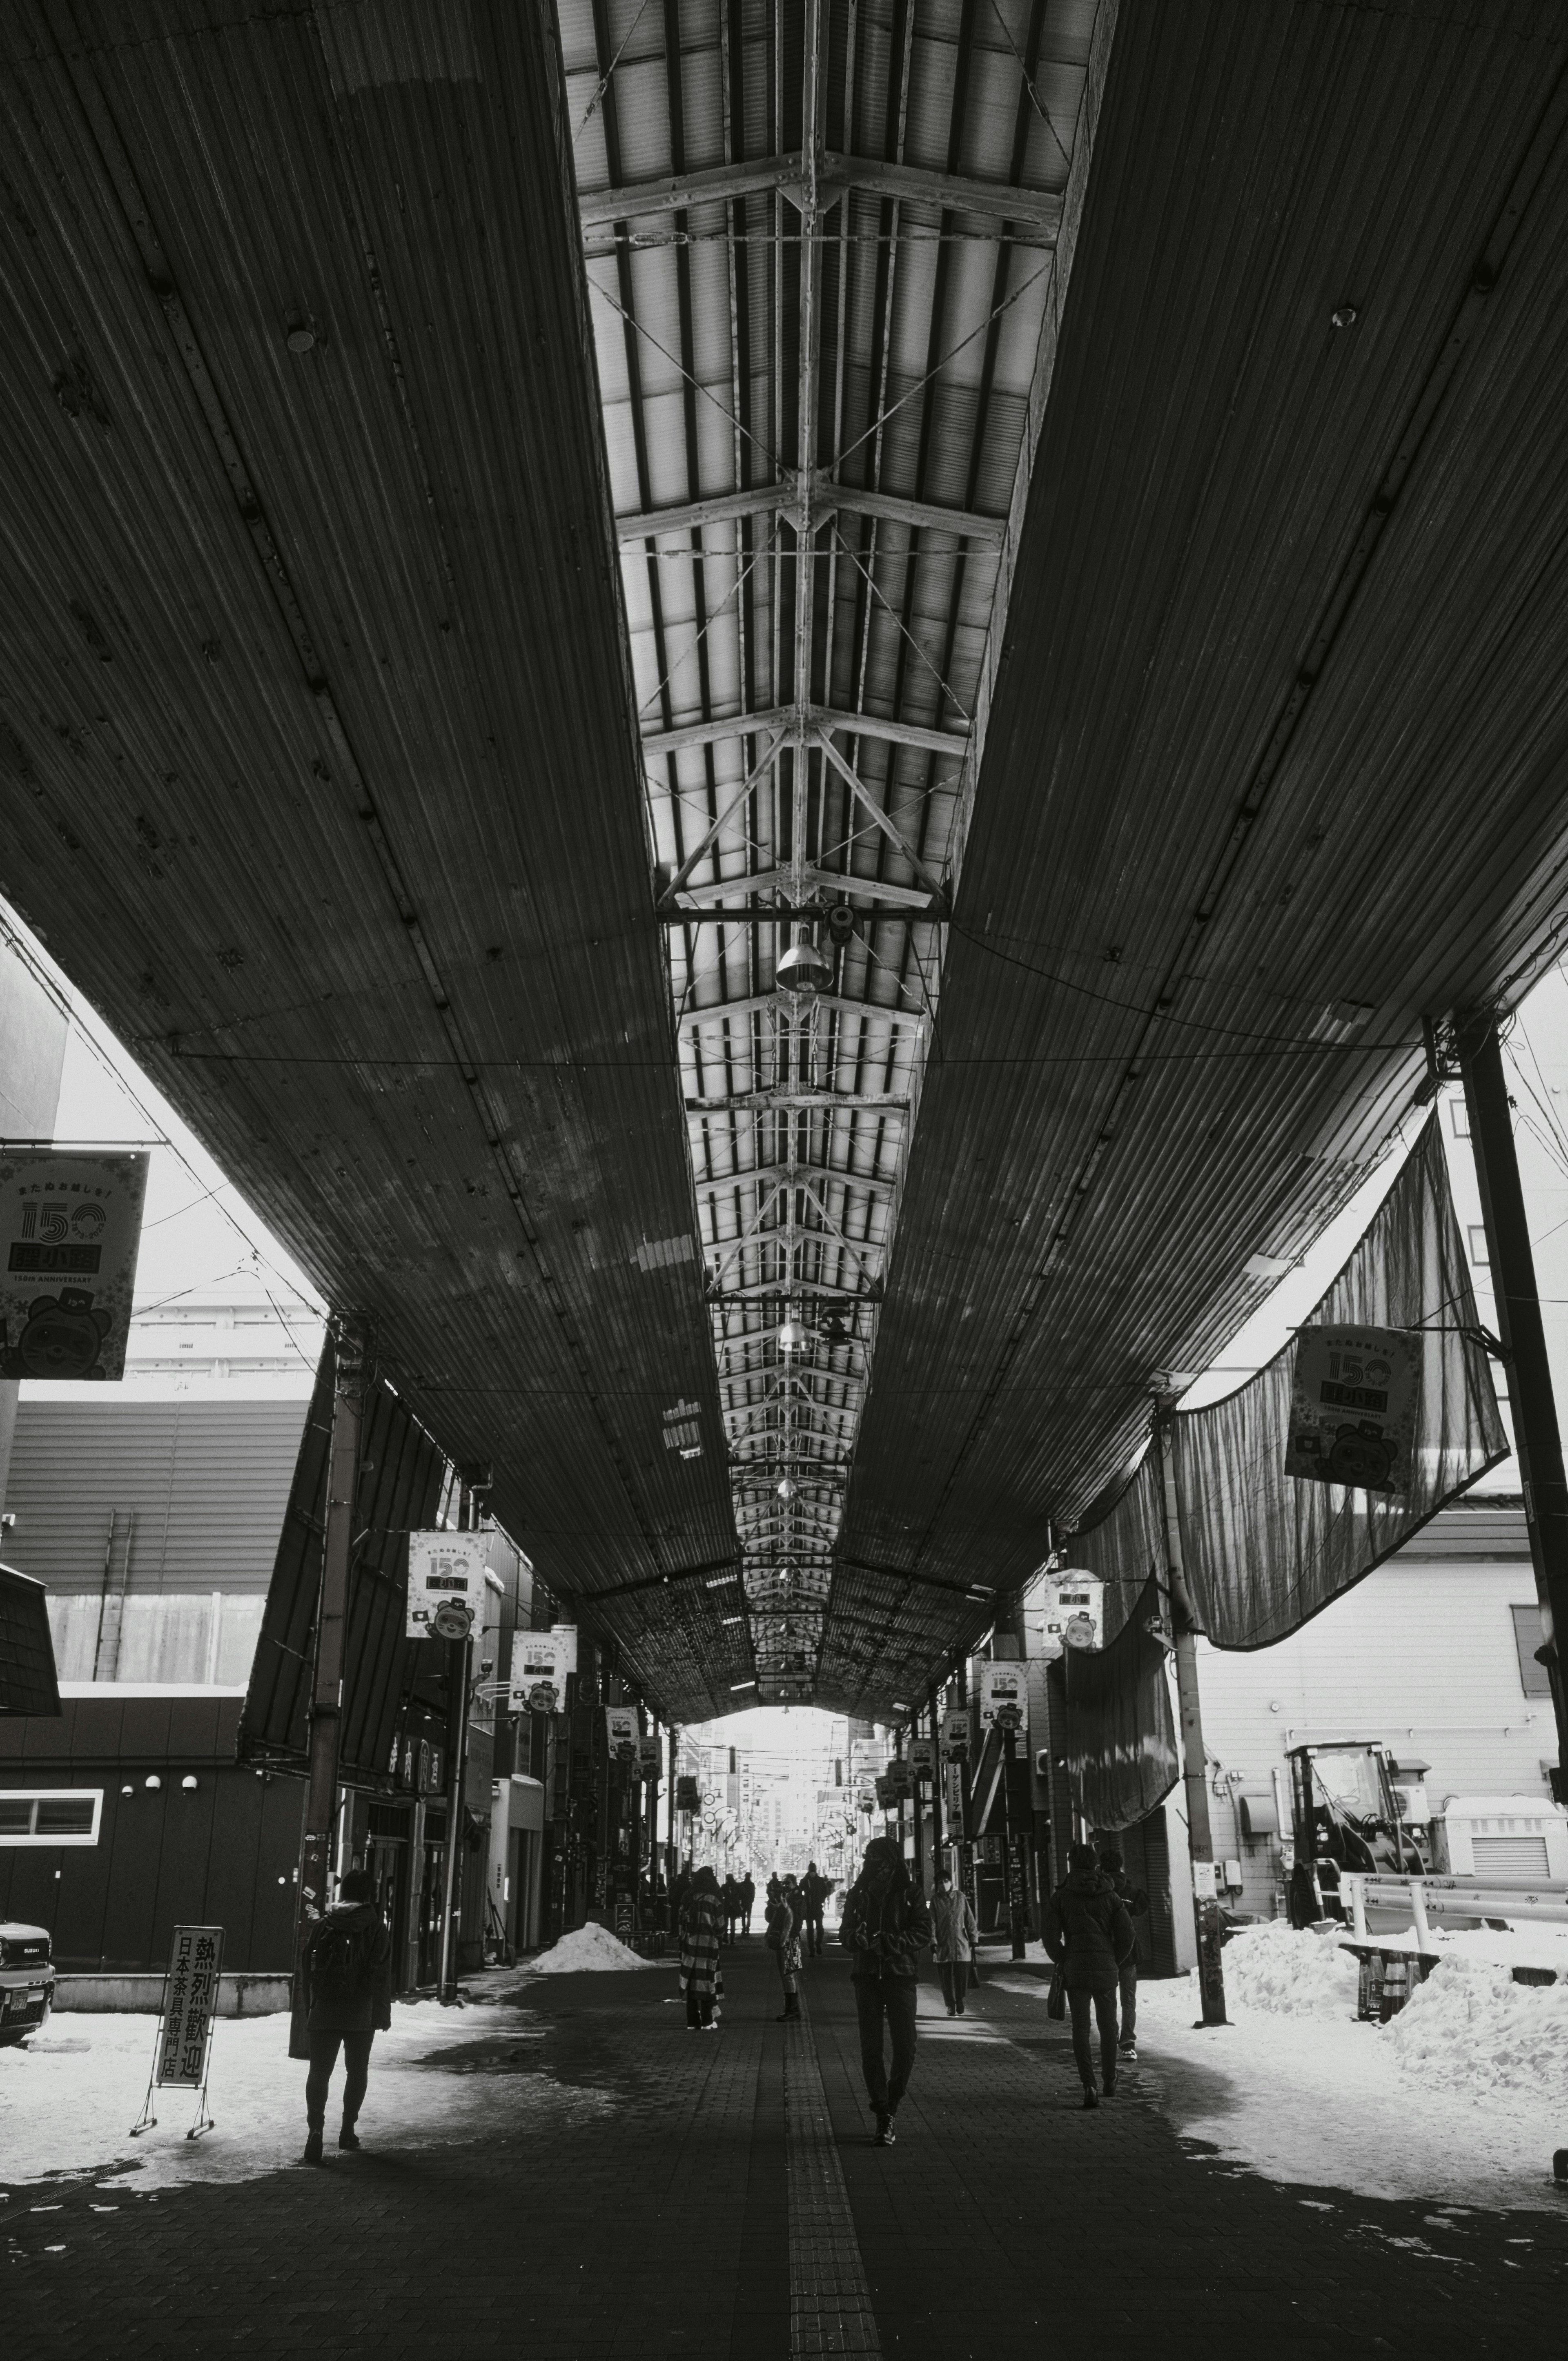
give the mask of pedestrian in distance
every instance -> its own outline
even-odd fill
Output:
[[[784,2004],[779,2023],[800,2019],[799,1978],[802,1970],[801,1921],[798,1894],[792,1894],[794,1880],[785,1880],[776,1900],[768,1904],[765,1941],[768,1949],[773,1953],[781,1980]]]
[[[739,1886],[742,1907],[744,1933],[749,1936],[751,1931],[751,1921],[756,1895],[756,1883],[749,1869]]]
[[[775,1871],[768,1879],[765,1890],[766,1901],[769,1907],[775,1905],[783,1894],[783,1881]]]
[[[972,1974],[979,1927],[969,1894],[955,1889],[947,1870],[938,1870],[930,1906],[933,1933],[933,1953],[948,2016],[965,2015],[966,1995]]]
[[[876,2145],[894,2145],[895,2116],[911,2075],[916,2053],[918,1953],[931,1943],[931,1920],[925,1896],[910,1878],[902,1852],[892,1838],[874,1837],[867,1846],[861,1873],[846,1897],[839,1939],[851,1955],[851,1976],[859,2022],[863,2075],[876,2124]],[[883,2022],[891,2036],[891,2072],[883,2058]]]
[[[1073,2053],[1084,2091],[1083,2107],[1097,2108],[1100,2097],[1095,2084],[1090,2034],[1091,2010],[1099,2030],[1102,2080],[1104,2095],[1113,2095],[1116,2087],[1119,1984],[1122,1968],[1135,1948],[1131,1920],[1116,1888],[1101,1872],[1092,1845],[1076,1844],[1069,1849],[1068,1876],[1050,1896],[1044,1915],[1043,1936],[1047,1952],[1061,1976],[1071,2017]]]
[[[726,1947],[732,1945],[735,1938],[735,1924],[740,1909],[740,1899],[738,1883],[732,1874],[726,1874],[721,1890],[722,1919],[722,1941]]]
[[[811,1861],[799,1885],[805,1917],[806,1947],[810,1956],[818,1957],[822,1955],[824,1939],[823,1916],[826,1901],[832,1889],[831,1882],[819,1872],[816,1861]]]
[[[390,2028],[391,1940],[374,1900],[374,1881],[369,1872],[355,1868],[341,1878],[338,1902],[313,1927],[303,1958],[309,2064],[306,2085],[307,2138],[302,2161],[310,2166],[322,2164],[326,2104],[332,2074],[341,2048],[345,2069],[339,2149],[353,2151],[361,2146],[355,2127],[367,2092],[369,2062],[375,2032]]]
[[[711,1867],[705,1866],[694,1874],[681,1906],[678,1924],[681,1985],[685,1996],[687,2030],[715,2031],[714,2010],[719,1985],[719,1939],[722,1905],[717,1877]]]
[[[1119,1986],[1120,2009],[1119,2056],[1124,2061],[1136,2061],[1136,2019],[1139,1963],[1136,1943],[1137,1929],[1135,1924],[1135,1949],[1120,1969]],[[1148,1914],[1149,1905],[1147,1892],[1133,1883],[1125,1872],[1124,1856],[1116,1848],[1102,1848],[1099,1857],[1101,1871],[1113,1883],[1132,1921]]]

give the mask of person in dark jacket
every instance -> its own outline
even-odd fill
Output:
[[[1099,2105],[1090,2041],[1091,2009],[1099,2029],[1102,2088],[1108,2097],[1116,2086],[1118,1986],[1122,1966],[1135,1949],[1133,1928],[1124,1905],[1110,1881],[1101,1874],[1092,1846],[1079,1843],[1069,1850],[1069,1875],[1048,1898],[1042,1931],[1047,1950],[1061,1974],[1071,2015],[1074,2057],[1083,2087],[1086,2109]]]
[[[749,1936],[751,1930],[751,1920],[756,1896],[756,1883],[749,1869],[740,1883],[739,1890],[741,1901],[743,1918],[743,1931]]]
[[[1136,2060],[1136,2011],[1139,1966],[1135,1927],[1135,1949],[1120,1969],[1119,1982],[1120,2012],[1119,2055],[1125,2061]],[[1147,1892],[1135,1885],[1125,1872],[1124,1855],[1116,1848],[1102,1848],[1098,1858],[1101,1870],[1114,1888],[1131,1920],[1147,1915],[1149,1906]]]
[[[811,1861],[799,1887],[804,1912],[808,1951],[811,1956],[821,1956],[824,1939],[823,1916],[826,1901],[831,1890],[831,1882],[819,1872],[816,1861]]]
[[[894,2144],[894,2117],[912,2072],[916,2048],[918,1953],[931,1943],[931,1922],[924,1894],[912,1883],[903,1855],[893,1838],[874,1837],[866,1849],[861,1872],[846,1896],[839,1939],[852,1956],[851,1974],[860,2029],[863,2073],[876,2124],[876,2144],[885,2147]],[[883,2062],[883,2019],[891,2034],[891,2074]]]
[[[766,1947],[773,1953],[780,1976],[784,2007],[778,2022],[795,2021],[800,2019],[799,1978],[802,1970],[801,1921],[798,1892],[792,1878],[784,1880],[776,1900],[769,1902],[766,1912]]]
[[[305,1955],[309,2070],[306,2084],[308,2136],[302,2161],[322,2164],[325,2110],[332,2073],[341,2047],[346,2065],[339,2148],[353,2151],[361,2146],[355,2127],[367,2091],[369,2060],[375,2032],[390,2026],[391,1937],[374,1904],[374,1881],[367,1870],[351,1870],[341,1879],[338,1903],[315,1925]]]

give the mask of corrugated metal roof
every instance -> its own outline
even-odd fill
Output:
[[[381,1359],[454,1458],[493,1463],[496,1510],[562,1594],[734,1557],[735,1541],[696,1249],[689,1155],[678,1103],[665,954],[651,914],[631,712],[556,53],[545,11],[400,0],[352,11],[91,0],[6,11],[0,24],[0,116],[10,193],[1,231],[8,552],[1,595],[9,660],[2,759],[8,892],[335,1303],[376,1314]],[[670,1710],[711,1713],[751,1665],[744,1636],[722,1629],[700,1587],[631,1668]],[[694,1402],[705,1456],[665,1450],[663,1411]]]

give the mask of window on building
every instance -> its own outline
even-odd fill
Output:
[[[47,1791],[0,1790],[0,1847],[61,1846],[95,1845],[98,1841],[103,1796],[103,1790],[76,1789]]]
[[[1457,1137],[1467,1138],[1471,1137],[1469,1112],[1467,1104],[1463,1097],[1454,1097],[1449,1102],[1453,1133]]]
[[[1536,1660],[1535,1651],[1541,1646],[1544,1635],[1541,1610],[1538,1604],[1516,1605],[1511,1609],[1522,1686],[1525,1695],[1530,1697],[1549,1697],[1552,1692],[1546,1667]]]
[[[1489,1267],[1489,1254],[1485,1226],[1472,1224],[1468,1230],[1468,1243],[1471,1260],[1477,1268]]]

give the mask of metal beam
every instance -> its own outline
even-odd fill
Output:
[[[857,1017],[924,1031],[931,1021],[924,1009],[905,1010],[837,994],[822,994],[810,996],[794,995],[803,1016],[819,1009],[853,1018]],[[772,1011],[789,1016],[788,1001],[776,991],[742,996],[734,1000],[711,1004],[701,1009],[685,1011],[678,1021],[683,1031],[696,1031],[707,1025]],[[828,1174],[828,1178],[850,1178],[854,1176]]]
[[[728,165],[608,189],[578,192],[579,219],[585,229],[719,203],[776,191],[798,209],[807,201],[808,177],[819,203],[829,203],[848,190],[989,219],[1025,225],[1052,238],[1060,226],[1064,201],[1058,192],[1027,189],[831,151],[820,153],[814,176],[807,173],[811,159],[796,150],[768,160]]]
[[[641,741],[644,756],[649,760],[742,736],[763,736],[777,730],[809,743],[827,732],[874,739],[930,752],[963,756],[969,745],[968,730],[947,731],[891,718],[811,705],[806,708],[776,707],[751,713],[708,718],[668,728],[643,731]]]
[[[907,1095],[865,1092],[842,1092],[788,1089],[774,1091],[764,1090],[711,1098],[686,1098],[684,1103],[687,1115],[701,1114],[792,1112],[819,1109],[907,1113],[910,1103]]]
[[[930,870],[885,809],[880,805],[852,766],[833,743],[831,736],[825,732],[819,740],[824,756],[850,790],[850,796],[911,867],[931,897],[943,898],[945,892],[944,884]]]
[[[811,511],[818,524],[833,514],[862,516],[907,528],[934,531],[992,546],[1000,546],[1006,534],[1007,519],[842,484],[817,471],[811,479]],[[624,548],[667,536],[688,536],[692,532],[749,517],[796,514],[802,505],[799,480],[793,473],[769,486],[709,496],[646,511],[627,511],[614,519],[618,544]],[[687,549],[674,554],[688,557],[699,554]]]

